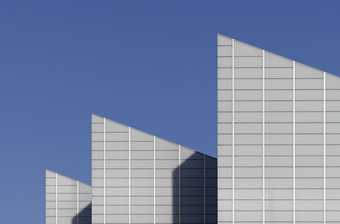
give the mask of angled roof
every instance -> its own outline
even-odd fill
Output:
[[[296,78],[318,78],[322,77],[324,72],[327,73],[327,79],[337,80],[339,78],[335,75],[311,66],[304,64],[293,59],[290,59],[271,52],[266,50],[243,42],[232,38],[222,34],[218,33],[217,35],[218,59],[218,67],[220,68],[228,62],[223,61],[223,57],[229,57],[233,56],[237,58],[248,57],[262,57],[265,53],[265,67],[282,68],[293,67],[293,63],[295,64],[296,74]],[[237,68],[239,64],[242,64],[242,59],[238,59],[240,60],[235,61],[235,67]],[[251,62],[248,61],[248,66],[254,63],[254,68],[256,64],[255,60]],[[233,55],[232,44],[233,42],[234,55]]]
[[[91,206],[92,196],[91,187],[83,183],[73,179],[57,173],[50,170],[46,170],[45,173],[45,212],[46,224],[65,223],[71,223],[86,224],[90,223],[91,219]]]
[[[53,178],[51,179],[58,177],[58,180],[60,180],[59,184],[61,185],[65,184],[66,185],[76,185],[77,183],[79,184],[79,188],[84,192],[82,193],[91,193],[91,188],[90,186],[75,179],[73,179],[64,175],[58,173],[50,170],[48,169],[46,169],[45,172],[45,178]]]
[[[147,133],[143,131],[129,126],[109,119],[95,114],[92,114],[92,132],[98,132],[98,133],[102,132],[102,127],[96,126],[96,124],[103,124],[105,119],[106,128],[107,132],[118,132],[127,133],[129,128],[131,132],[131,136],[138,141],[138,140],[145,141],[152,141],[154,137],[157,138],[157,141],[161,141],[166,144],[168,145],[172,145],[181,146],[181,151],[184,153],[191,154],[196,153],[196,155],[201,155],[209,158],[216,159],[215,157],[202,153],[188,147],[180,145],[180,144],[169,141],[155,135]]]

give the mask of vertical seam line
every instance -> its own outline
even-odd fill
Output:
[[[56,196],[55,200],[56,198],[56,204],[55,202],[56,206],[56,224],[58,224],[58,175],[57,173],[55,174],[56,182],[55,188],[56,192]]]
[[[104,218],[103,223],[106,224],[106,118],[104,118],[103,131],[103,157],[104,161],[103,162],[103,177],[104,175],[103,182],[103,196],[104,194],[103,201],[103,205],[104,203],[103,210],[103,214]]]
[[[293,223],[295,223],[296,219],[296,144],[295,146],[296,142],[295,136],[296,134],[296,82],[295,84],[296,78],[296,64],[294,60],[293,62],[293,137],[292,135],[293,139]]]
[[[235,188],[235,172],[234,165],[235,145],[235,141],[234,130],[235,132],[234,118],[235,114],[234,113],[234,104],[235,98],[234,94],[235,88],[234,90],[235,84],[235,73],[234,68],[235,62],[234,53],[235,55],[234,43],[234,39],[232,39],[232,223],[235,223]]]
[[[153,220],[154,224],[156,224],[156,138],[154,135],[153,142],[153,149],[154,153],[153,158],[154,156],[153,160],[154,160],[153,162],[154,168],[153,172],[154,176],[154,187],[153,191],[154,201],[154,209],[153,207],[154,213]]]
[[[264,224],[265,222],[265,52],[266,51],[262,50],[263,62],[262,67],[263,71],[262,84],[262,113],[263,111],[262,118],[262,145],[263,149],[262,162],[262,198],[262,220]]]
[[[129,195],[128,199],[129,203],[128,209],[129,213],[128,218],[129,224],[131,224],[131,129],[132,128],[128,127],[128,150],[129,158],[128,163],[129,169],[128,167],[129,177],[129,191],[128,189]]]
[[[323,222],[325,223],[327,222],[326,217],[327,219],[326,212],[326,177],[327,179],[326,172],[326,161],[327,157],[326,152],[326,72],[324,72],[323,75],[323,144],[324,158],[323,165],[324,171],[323,169],[324,174],[323,193]]]
[[[79,224],[79,181],[76,181],[76,208],[77,212],[76,216],[77,220],[76,219],[77,224]]]
[[[181,223],[181,145],[178,145],[178,168],[179,166],[178,175],[178,191],[179,199],[178,197],[179,201],[178,203],[179,205],[179,209],[178,207],[179,211],[178,210],[179,218],[178,216],[179,220],[179,224]]]
[[[203,165],[203,173],[204,171],[203,176],[204,185],[203,200],[203,220],[204,224],[206,223],[206,157],[207,156],[203,155],[203,160],[204,158]]]

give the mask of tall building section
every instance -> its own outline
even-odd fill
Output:
[[[92,224],[111,223],[174,223],[211,224],[216,223],[216,207],[217,201],[216,182],[216,159],[163,139],[93,114],[92,121],[92,168],[93,210]]]
[[[217,44],[218,67],[217,71],[218,79],[218,223],[338,223],[340,219],[340,199],[339,195],[340,185],[339,152],[340,140],[340,116],[338,116],[340,104],[340,82],[338,78],[332,75],[227,37],[222,35],[218,35]]]

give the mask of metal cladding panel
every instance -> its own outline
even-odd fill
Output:
[[[88,186],[80,182],[56,173],[48,170],[46,170],[45,177],[46,184],[45,187],[46,208],[45,212],[46,220],[46,224],[91,224],[91,187]]]
[[[326,123],[326,130],[327,135],[326,140],[326,161],[327,165],[326,170],[326,185],[327,189],[326,194],[327,201],[326,206],[327,210],[326,213],[327,221],[334,222],[340,222],[340,199],[339,195],[340,187],[340,177],[339,166],[340,162],[339,158],[340,154],[339,152],[340,142],[340,121],[339,117],[340,107],[340,82],[339,78],[335,76],[330,74],[326,74],[326,78],[325,82],[326,86]]]
[[[232,201],[230,195],[232,190],[231,189],[233,185],[232,176],[231,159],[233,155],[231,133],[233,132],[232,117],[231,111],[233,106],[232,101],[234,86],[232,80],[232,75],[236,72],[232,67],[232,57],[234,53],[232,43],[232,39],[218,34],[217,39],[217,53],[218,58],[226,58],[231,61],[231,66],[225,67],[218,63],[217,72],[218,81],[217,82],[217,102],[218,108],[217,119],[218,137],[217,135],[218,147],[218,223],[227,223],[231,221],[233,216],[232,211]],[[255,69],[251,68],[242,70],[238,68],[238,72],[242,72],[242,77],[248,77],[249,73],[253,72]],[[248,106],[243,103],[242,108],[246,108]]]
[[[265,68],[263,70],[265,78],[264,83],[264,102],[265,106],[264,123],[260,124],[264,127],[266,134],[264,138],[264,145],[262,145],[261,161],[261,166],[265,166],[265,172],[260,175],[264,182],[260,189],[265,188],[263,196],[261,198],[262,206],[266,211],[264,217],[262,213],[261,221],[263,219],[269,222],[276,222],[280,221],[290,223],[293,219],[293,181],[288,181],[283,188],[276,182],[282,182],[293,178],[293,156],[292,137],[293,129],[291,124],[293,117],[292,109],[293,105],[291,102],[293,98],[293,62],[271,53],[265,52],[264,61]],[[261,137],[264,137],[261,130]],[[267,70],[272,73],[267,74]],[[263,180],[263,175],[264,173],[265,179]]]
[[[324,191],[323,187],[324,183],[324,170],[323,159],[324,147],[323,143],[324,139],[323,110],[323,87],[324,81],[322,72],[304,65],[297,63],[295,69],[296,73],[295,96],[295,109],[296,113],[295,136],[296,141],[295,155],[300,154],[295,160],[295,174],[296,178],[295,182],[296,214],[296,221],[303,221],[308,222],[323,221]],[[305,153],[304,149],[297,146],[305,146],[314,145],[314,150],[313,154],[309,153]],[[313,206],[308,206],[313,200]],[[315,156],[314,153],[316,153],[321,156]],[[313,102],[320,102],[317,105]]]
[[[112,222],[119,223],[128,223],[129,205],[129,175],[128,171],[129,165],[129,136],[128,127],[98,116],[92,114],[92,176],[93,200],[92,223],[108,223]]]
[[[337,195],[340,189],[339,165],[336,161],[340,153],[336,150],[340,144],[340,120],[339,116],[340,106],[340,82],[339,78],[308,66],[218,34],[217,41],[217,69],[218,87],[217,92],[218,106],[217,122],[218,140],[218,223],[253,223],[257,222],[282,223],[303,223],[340,222],[340,199]]]
[[[108,119],[93,115],[92,124],[92,169],[93,201],[92,220],[94,224],[107,223],[196,223],[212,224],[216,223],[217,212],[216,205],[217,200],[216,183],[217,174],[216,159],[160,138],[127,126],[119,124]]]
[[[130,176],[131,180],[130,189],[130,223],[153,223],[154,203],[154,187],[153,189],[154,181],[154,151],[153,136],[149,135],[145,133],[132,128],[130,128]]]

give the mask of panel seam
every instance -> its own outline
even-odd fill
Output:
[[[76,181],[76,209],[77,213],[76,216],[76,220],[77,224],[79,224],[79,181]]]
[[[234,53],[235,55],[234,42],[235,42],[233,38],[232,41],[232,223],[235,223],[235,188],[235,170],[234,165],[235,145],[235,134],[234,136],[235,128],[234,120],[235,116],[234,111],[235,98],[234,94],[235,88],[235,64],[235,58]]]
[[[153,208],[154,212],[153,219],[153,223],[156,224],[156,138],[154,135],[153,140],[153,155],[154,153],[153,158],[154,156],[153,161],[154,170],[153,168],[154,181],[153,179],[154,183],[153,195],[154,197],[154,206]]]
[[[204,187],[203,198],[203,220],[204,224],[206,223],[206,157],[207,156],[203,155],[203,180],[204,184],[203,182]]]
[[[327,178],[326,173],[326,161],[327,157],[326,152],[326,72],[324,72],[323,75],[323,152],[324,150],[323,157],[323,173],[324,177],[323,184],[323,223],[327,223],[326,204],[326,182]]]
[[[128,202],[129,200],[128,213],[128,218],[129,224],[131,224],[131,129],[132,128],[128,127],[128,152],[129,156],[128,163],[129,181],[128,180],[129,184],[129,193],[128,196],[129,194]]]
[[[293,161],[293,223],[297,222],[296,221],[296,141],[295,137],[296,133],[296,88],[295,84],[296,86],[295,80],[296,82],[296,64],[294,60],[293,62],[293,137]]]
[[[103,165],[103,177],[104,175],[103,182],[103,196],[104,194],[103,201],[103,205],[104,203],[103,210],[103,214],[104,218],[103,223],[106,224],[106,118],[104,118],[103,131],[103,159],[104,157]]]
[[[56,224],[58,224],[58,175],[57,173],[55,174],[56,182],[55,188],[56,192],[56,196],[55,200],[56,198],[56,204],[55,202],[56,206]]]
[[[262,220],[264,224],[266,222],[265,215],[265,52],[266,51],[262,50],[262,54],[263,58],[262,57],[263,62],[262,67],[263,71],[262,84],[262,101],[263,99],[262,106],[262,145],[263,149],[262,156],[262,195]]]
[[[178,168],[179,166],[178,171],[178,196],[179,194],[178,201],[179,199],[178,205],[179,205],[178,209],[178,213],[179,217],[178,218],[179,224],[181,223],[181,145],[178,145]]]

